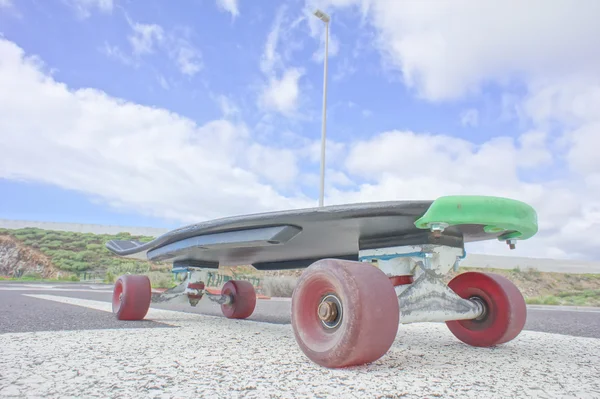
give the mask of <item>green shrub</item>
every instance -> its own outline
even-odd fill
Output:
[[[136,261],[121,258],[111,253],[105,246],[107,241],[115,239],[122,239],[126,240],[133,239],[140,241],[151,241],[153,237],[132,236],[128,233],[121,233],[114,235],[56,231],[50,231],[34,228],[26,228],[22,229],[0,229],[1,234],[8,234],[21,241],[28,246],[37,249],[50,258],[51,262],[60,269],[69,272],[89,271],[97,269],[106,270],[112,267],[114,275],[118,272],[145,273],[150,270],[150,263],[145,261]]]
[[[157,272],[151,272],[147,274],[150,279],[152,288],[171,288],[177,285],[171,273]]]

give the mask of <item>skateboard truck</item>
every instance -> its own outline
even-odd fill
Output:
[[[191,284],[198,284],[196,283],[190,283],[186,289],[185,294],[189,297],[191,306],[196,306],[200,299],[204,296],[208,298],[212,301],[217,303],[221,305],[230,305],[233,301],[231,295],[221,294],[214,294],[204,289],[190,288]]]
[[[186,280],[176,287],[173,288],[162,293],[158,293],[152,296],[152,303],[158,303],[170,301],[178,297],[187,296],[189,302],[191,306],[195,307],[202,298],[204,296],[221,305],[228,305],[232,303],[233,299],[231,295],[223,294],[216,294],[209,292],[205,287],[205,283],[202,281],[206,280],[207,274],[205,270],[194,270],[188,269]]]
[[[446,285],[442,277],[451,269],[456,267],[460,259],[464,257],[464,249],[453,247],[427,244],[420,246],[416,245],[364,250],[359,252],[360,261],[373,263],[389,277],[413,275],[417,277],[412,284],[399,285],[395,287],[400,307],[400,323],[427,322],[439,322],[453,320],[462,320],[475,319],[485,314],[485,307],[482,302],[462,298]]]

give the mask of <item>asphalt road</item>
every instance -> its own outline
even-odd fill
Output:
[[[111,302],[111,286],[103,285],[69,284],[40,284],[0,283],[0,334],[19,332],[133,328],[171,328],[166,324],[147,320],[123,322],[116,320],[112,314],[103,311],[32,297],[28,295],[47,295]],[[530,306],[525,330],[553,333],[571,336],[600,338],[600,308],[577,308]],[[249,319],[268,323],[283,324],[290,324],[290,302],[285,300],[258,300],[256,310]],[[171,302],[151,305],[155,308],[222,316],[218,305],[205,298],[195,307],[190,306],[184,296]]]

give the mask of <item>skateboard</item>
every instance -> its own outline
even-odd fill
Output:
[[[293,292],[291,306],[291,323],[296,343],[309,360],[324,367],[339,368],[370,363],[385,355],[393,343],[400,324],[419,322],[444,322],[457,339],[470,346],[489,347],[509,342],[520,333],[526,321],[526,304],[518,288],[506,278],[492,273],[464,272],[445,284],[443,275],[458,267],[465,254],[465,243],[489,240],[504,242],[513,250],[517,241],[530,239],[538,231],[537,214],[529,204],[507,198],[484,196],[446,196],[430,201],[396,201],[341,205],[236,216],[203,222],[173,230],[147,243],[113,240],[105,244],[110,251],[123,257],[172,262],[174,269],[187,270],[188,276],[182,285],[153,296],[148,276],[128,275],[117,278],[113,293],[113,311],[119,320],[139,320],[145,317],[152,302],[166,301],[179,296],[186,296],[194,307],[203,296],[219,304],[224,315],[233,319],[245,319],[252,315],[256,305],[256,291],[250,282],[238,280],[227,281],[219,293],[210,292],[205,288],[206,273],[223,265],[252,265],[259,270],[304,269]]]

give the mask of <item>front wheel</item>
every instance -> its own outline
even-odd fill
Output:
[[[144,275],[123,275],[118,278],[114,285],[112,303],[112,310],[118,320],[142,320],[146,315],[150,307],[152,292],[150,281],[148,277]]]
[[[372,362],[383,356],[393,344],[399,326],[399,304],[393,285],[382,271],[368,263],[333,259],[324,259],[314,263],[305,270],[299,280],[292,297],[292,317],[291,322],[297,343],[302,351],[312,361],[327,368],[338,368],[359,365]]]
[[[256,303],[256,293],[252,284],[248,281],[230,280],[223,285],[221,292],[222,295],[227,295],[231,297],[231,303],[221,305],[222,312],[225,317],[235,319],[245,319],[251,316],[255,309]]]
[[[460,340],[469,345],[479,347],[489,347],[505,343],[515,338],[523,330],[526,320],[527,311],[525,301],[520,291],[511,281],[500,275],[492,273],[467,272],[459,275],[452,279],[448,285],[461,298],[479,301],[483,304],[484,312],[478,319],[449,321],[446,323],[451,332]]]

